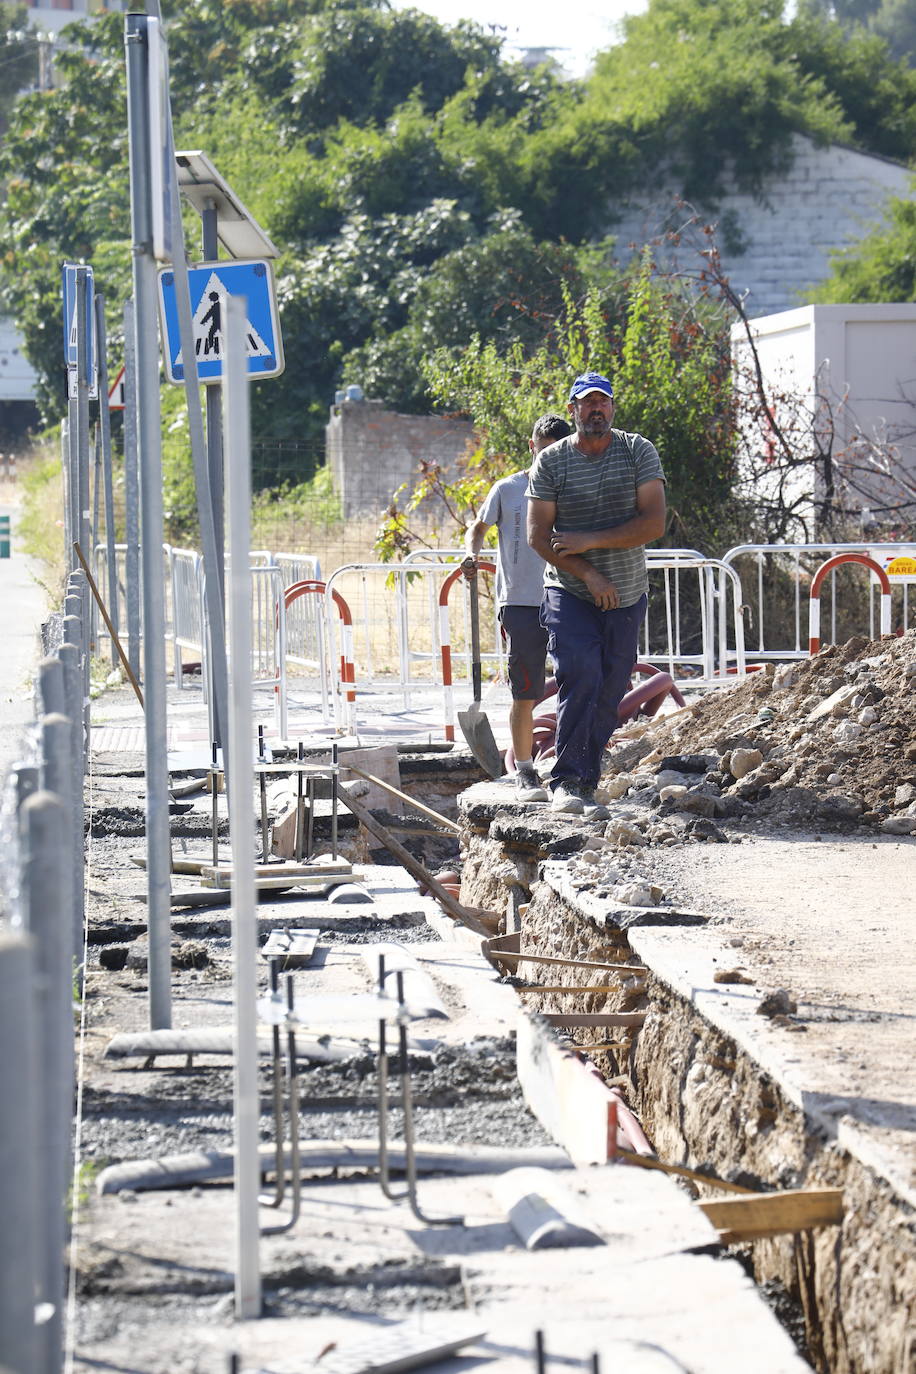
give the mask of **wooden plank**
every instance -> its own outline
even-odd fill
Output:
[[[747,1197],[706,1200],[697,1203],[719,1232],[723,1243],[731,1244],[842,1223],[844,1213],[843,1189],[822,1188],[787,1191]]]
[[[639,1027],[645,1022],[647,1012],[612,1012],[608,1013],[541,1013],[545,1021],[550,1025],[561,1028],[598,1027],[614,1026]]]
[[[712,1175],[708,1175],[686,1167],[667,1163],[658,1159],[618,1146],[616,1153],[618,1158],[642,1168],[658,1171],[686,1179],[725,1191],[757,1197],[764,1196],[753,1190]]]
[[[384,844],[411,876],[430,891],[450,916],[479,935],[489,937],[494,933],[493,923],[498,920],[497,916],[470,910],[462,906],[405,847],[400,844],[380,822],[359,801],[343,790],[341,796],[343,803],[366,829]]]
[[[617,1109],[615,1096],[593,1067],[568,1048],[560,1046],[540,1022],[524,1015],[519,1017],[516,1039],[517,1070],[525,1101],[552,1139],[567,1150],[574,1163],[583,1165],[606,1164],[613,1156],[616,1143]]]
[[[295,864],[279,865],[258,865],[256,869],[255,884],[257,890],[285,889],[292,887],[325,887],[339,880],[351,877],[358,882],[363,875],[349,865],[322,865],[316,868]],[[217,868],[210,866],[202,869],[200,879],[203,888],[225,890],[231,889],[232,881],[232,866],[221,866]]]

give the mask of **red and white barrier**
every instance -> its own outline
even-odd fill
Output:
[[[827,560],[818,570],[812,583],[809,601],[809,655],[816,655],[820,649],[820,591],[827,574],[838,566],[845,563],[857,563],[867,567],[877,576],[881,586],[880,611],[880,635],[889,635],[891,630],[891,587],[889,579],[883,568],[874,560],[863,553],[850,552],[837,555]]]
[[[445,717],[445,739],[453,743],[455,739],[455,713],[454,706],[451,649],[448,601],[451,590],[455,583],[465,575],[460,565],[444,580],[439,592],[439,618],[441,662]],[[478,572],[488,572],[495,575],[495,566],[491,563],[479,561],[477,565]]]

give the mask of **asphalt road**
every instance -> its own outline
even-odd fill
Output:
[[[16,534],[17,509],[12,503],[0,502],[0,515],[11,516],[12,535],[10,558],[0,558],[0,778],[5,780],[11,767],[20,761],[23,754],[25,737],[35,718],[32,685],[34,673],[41,656],[40,627],[48,612],[47,592],[38,584],[39,565],[20,551]]]

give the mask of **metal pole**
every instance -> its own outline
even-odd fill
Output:
[[[64,685],[64,672],[59,657],[54,655],[43,658],[39,663],[36,683],[39,706],[35,709],[38,716],[55,712],[67,715]]]
[[[115,635],[120,634],[119,597],[115,543],[116,545],[113,491],[111,433],[108,388],[108,377],[106,353],[107,345],[104,298],[97,294],[95,298],[97,337],[99,355],[98,362],[99,417],[105,514],[106,544],[108,567],[108,601],[107,610]],[[120,665],[116,644],[111,642],[111,660],[114,667]]]
[[[47,772],[47,760],[43,761],[44,786],[68,798],[70,869],[72,904],[73,952],[81,961],[85,908],[84,875],[84,824],[82,720],[82,680],[78,646],[72,642],[65,642],[58,652],[63,667],[66,708],[64,713],[69,721],[69,782],[64,782],[63,770],[68,757],[52,761],[52,767],[62,770],[49,780]],[[64,634],[68,633],[70,617],[64,617]]]
[[[75,396],[69,396],[69,370],[68,372],[68,408],[66,461],[67,525],[68,547],[66,551],[67,567],[72,570],[75,565],[75,556],[73,552],[73,543],[77,538],[80,527],[79,510],[79,488],[78,431],[78,415],[77,400]]]
[[[184,370],[184,378],[204,568],[208,649],[206,658],[209,669],[211,692],[210,699],[213,722],[212,736],[223,748],[224,769],[228,772],[232,762],[223,737],[228,717],[228,700],[224,597],[223,591],[221,522],[217,523],[216,514],[217,506],[221,511],[222,495],[214,491],[205,448],[187,270],[176,169],[173,157],[172,208],[173,266],[175,281],[175,293]]]
[[[78,266],[75,275],[77,335],[76,398],[77,431],[78,499],[77,538],[83,548],[91,548],[90,472],[88,345],[92,305],[89,294],[89,272],[87,267]],[[88,589],[80,578],[79,589],[83,621],[83,643],[86,656],[86,688],[88,697],[89,647],[89,625],[91,610],[88,604]],[[70,567],[74,568],[72,550],[69,555]]]
[[[15,803],[18,808],[22,806],[27,799],[39,790],[40,782],[39,768],[33,764],[21,763],[14,766],[11,770],[15,783]]]
[[[71,883],[66,884],[67,868],[63,869],[62,888],[65,883],[68,891],[60,896],[58,919],[61,929],[65,931],[65,919],[70,930],[68,959],[70,978],[76,970],[81,981],[84,942],[83,923],[83,861],[82,804],[77,805],[74,790],[72,739],[74,727],[71,718],[58,712],[41,717],[41,790],[60,798],[71,825],[69,850]],[[67,826],[63,825],[61,847],[68,848]]]
[[[23,887],[28,928],[34,939],[36,1025],[34,1037],[42,1090],[38,1103],[39,1129],[35,1153],[41,1184],[42,1219],[40,1224],[39,1295],[53,1312],[40,1328],[39,1339],[45,1355],[44,1368],[59,1370],[63,1333],[67,1216],[66,1201],[71,1172],[71,1108],[74,1084],[74,1048],[72,1002],[73,963],[68,928],[71,923],[66,908],[68,889],[65,873],[66,798],[42,790],[27,800],[19,814],[25,860]],[[64,716],[47,717],[43,724],[43,752],[59,749],[63,755],[71,725]]]
[[[125,488],[125,532],[126,542],[125,565],[126,603],[128,638],[128,660],[136,678],[140,677],[140,646],[141,634],[140,611],[141,588],[140,565],[139,484],[137,449],[137,399],[135,333],[133,301],[128,301],[124,308],[124,374],[125,400],[123,433]]]
[[[233,875],[232,890],[235,1018],[235,1072],[234,1091],[236,1224],[235,1309],[239,1320],[261,1315],[261,1289],[259,1261],[258,1197],[260,1176],[258,1152],[259,1105],[257,1027],[257,938],[256,895],[251,840],[254,829],[253,781],[250,767],[252,728],[250,527],[250,422],[245,337],[245,305],[239,300],[224,301],[226,350],[224,400],[224,428],[227,439],[228,507],[230,563],[229,596],[229,628],[232,654],[229,725],[230,753],[235,762],[228,779]]]
[[[39,1080],[35,1052],[36,1017],[32,1003],[32,944],[22,931],[0,929],[0,1053],[0,1100],[4,1105],[4,1125],[0,1135],[0,1368],[36,1374],[43,1369],[59,1369],[61,1364],[39,1361],[35,1309],[38,1269],[36,1250],[39,1212],[35,1151],[38,1135],[36,1093]]]
[[[205,390],[207,451],[220,592],[224,605],[225,599],[224,539],[224,476],[222,414],[222,383],[206,385]],[[219,255],[217,226],[217,211],[215,202],[208,200],[202,213],[202,255],[205,262],[217,261]]]
[[[92,498],[92,517],[90,525],[90,546],[87,552],[87,556],[97,573],[96,551],[100,538],[100,510],[103,485],[102,472],[102,448],[100,427],[97,422],[94,428]],[[97,608],[90,597],[86,607],[89,618],[89,634],[90,648],[95,655],[99,656],[99,628]]]
[[[70,456],[72,427],[71,422],[71,412],[73,403],[68,399],[68,415],[61,423],[61,464],[63,483],[63,504],[65,551],[68,562],[67,566],[72,566],[72,551],[75,532],[72,525]]]
[[[151,194],[149,155],[147,18],[141,14],[127,14],[125,21],[125,41],[127,62],[133,276],[141,513],[141,548],[143,576],[143,674],[145,701],[146,759],[147,895],[149,938],[149,1009],[151,1030],[171,1026],[170,838],[168,808],[167,730],[164,595],[162,572],[163,517],[156,266],[152,251]]]

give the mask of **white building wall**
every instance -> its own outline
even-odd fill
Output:
[[[11,320],[0,317],[0,402],[13,401],[33,401],[35,396],[36,374],[24,355],[22,339]]]
[[[841,456],[859,433],[893,455],[895,463],[911,482],[916,476],[916,303],[897,304],[829,305],[809,306],[752,320],[752,333],[768,396],[783,394],[800,398],[812,422],[835,427],[834,453]],[[742,325],[732,326],[732,354],[739,365],[749,363],[750,348]],[[877,508],[888,498],[888,483],[875,479],[872,497]],[[750,436],[758,454],[764,451],[765,434]],[[777,418],[791,424],[791,416],[781,414],[777,405]],[[824,401],[818,417],[819,397]]]
[[[739,256],[722,251],[723,264],[733,287],[746,296],[745,307],[752,318],[789,309],[803,302],[811,287],[820,284],[830,273],[830,251],[856,243],[885,218],[887,199],[913,196],[913,175],[903,165],[836,145],[817,147],[808,137],[794,137],[795,160],[789,172],[768,182],[763,201],[732,189],[723,196],[717,215],[720,221],[726,213],[735,220],[747,248]],[[676,190],[672,185],[629,207],[622,222],[611,226],[622,258],[629,243],[642,244],[659,234],[670,218]]]

